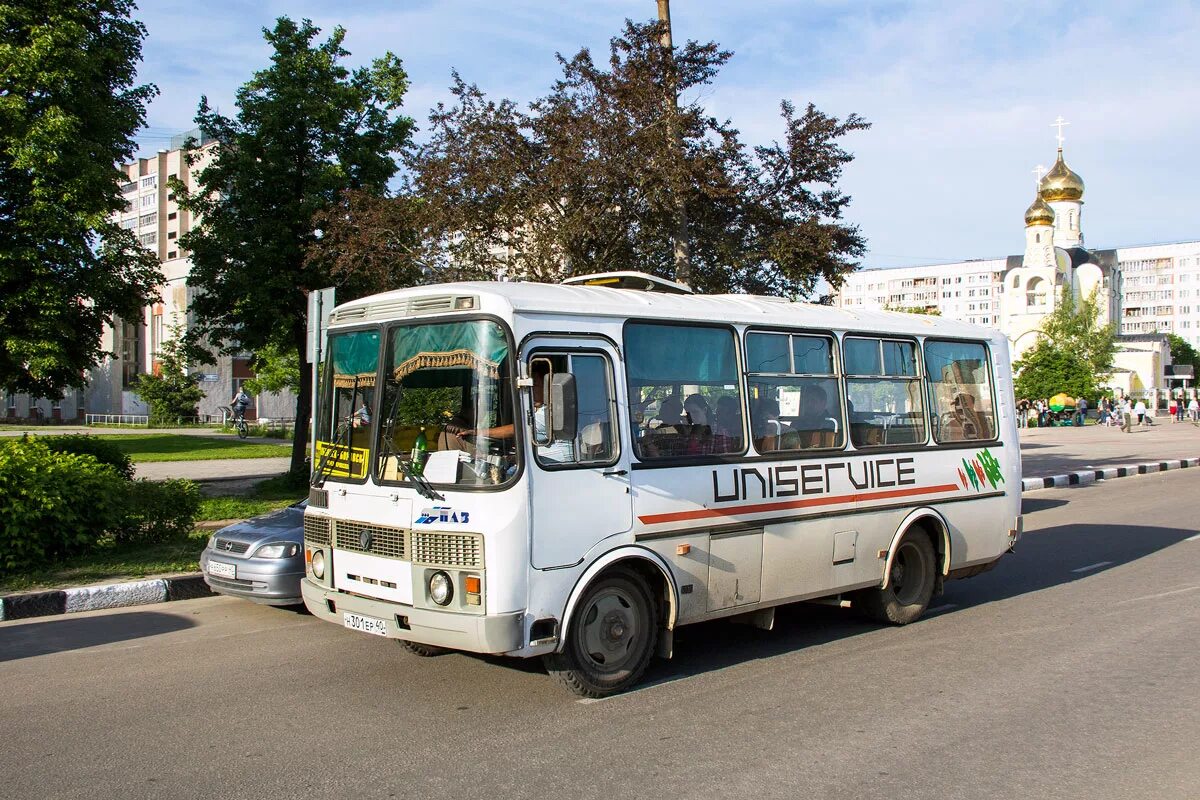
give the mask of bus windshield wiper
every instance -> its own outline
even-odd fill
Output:
[[[357,396],[358,386],[358,377],[356,376],[353,382],[349,406],[350,411],[340,427],[333,441],[315,470],[310,486],[317,488],[322,486],[332,470],[334,454],[342,444],[343,439],[347,436],[353,426],[353,421],[355,410],[354,402]],[[347,452],[347,464],[349,468],[350,453]],[[350,449],[347,442],[347,451]]]
[[[400,468],[413,484],[418,493],[427,499],[435,501],[441,501],[445,499],[443,495],[434,490],[428,480],[414,470],[409,462],[404,461],[402,457],[397,457],[397,462]]]

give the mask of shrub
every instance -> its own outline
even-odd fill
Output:
[[[40,437],[42,441],[53,451],[67,453],[92,455],[99,463],[111,465],[116,472],[126,479],[133,479],[134,467],[129,456],[122,451],[116,443],[88,435],[65,435],[61,436]]]
[[[159,482],[143,479],[128,483],[125,491],[124,518],[119,527],[112,532],[117,543],[156,543],[189,533],[200,510],[201,500],[198,486],[189,480],[173,479]]]
[[[103,534],[117,528],[123,517],[121,506],[125,499],[127,482],[109,464],[101,464],[93,455],[54,451],[35,437],[0,443],[0,573],[40,566],[90,549]]]

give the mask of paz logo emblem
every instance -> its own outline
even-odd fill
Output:
[[[372,545],[372,536],[370,532],[365,530],[360,533],[360,545],[362,550],[369,551]]]

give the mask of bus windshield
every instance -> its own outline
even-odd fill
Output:
[[[408,481],[411,473],[434,485],[493,486],[504,484],[517,473],[513,404],[512,359],[508,341],[500,325],[487,319],[397,326],[388,331],[381,379],[382,387],[376,456],[376,475],[383,483]]]

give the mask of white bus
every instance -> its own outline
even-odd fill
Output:
[[[730,616],[769,629],[778,605],[808,600],[841,601],[880,621],[901,625],[918,619],[946,579],[973,575],[993,565],[1020,537],[1020,461],[1007,342],[998,331],[928,316],[845,310],[756,296],[694,296],[676,284],[635,273],[610,273],[559,285],[479,282],[408,288],[345,303],[331,312],[318,408],[313,484],[305,517],[305,603],[312,614],[355,630],[392,638],[420,656],[449,649],[545,659],[548,670],[578,694],[601,697],[634,685],[654,655],[671,656],[673,631],[682,625]]]

